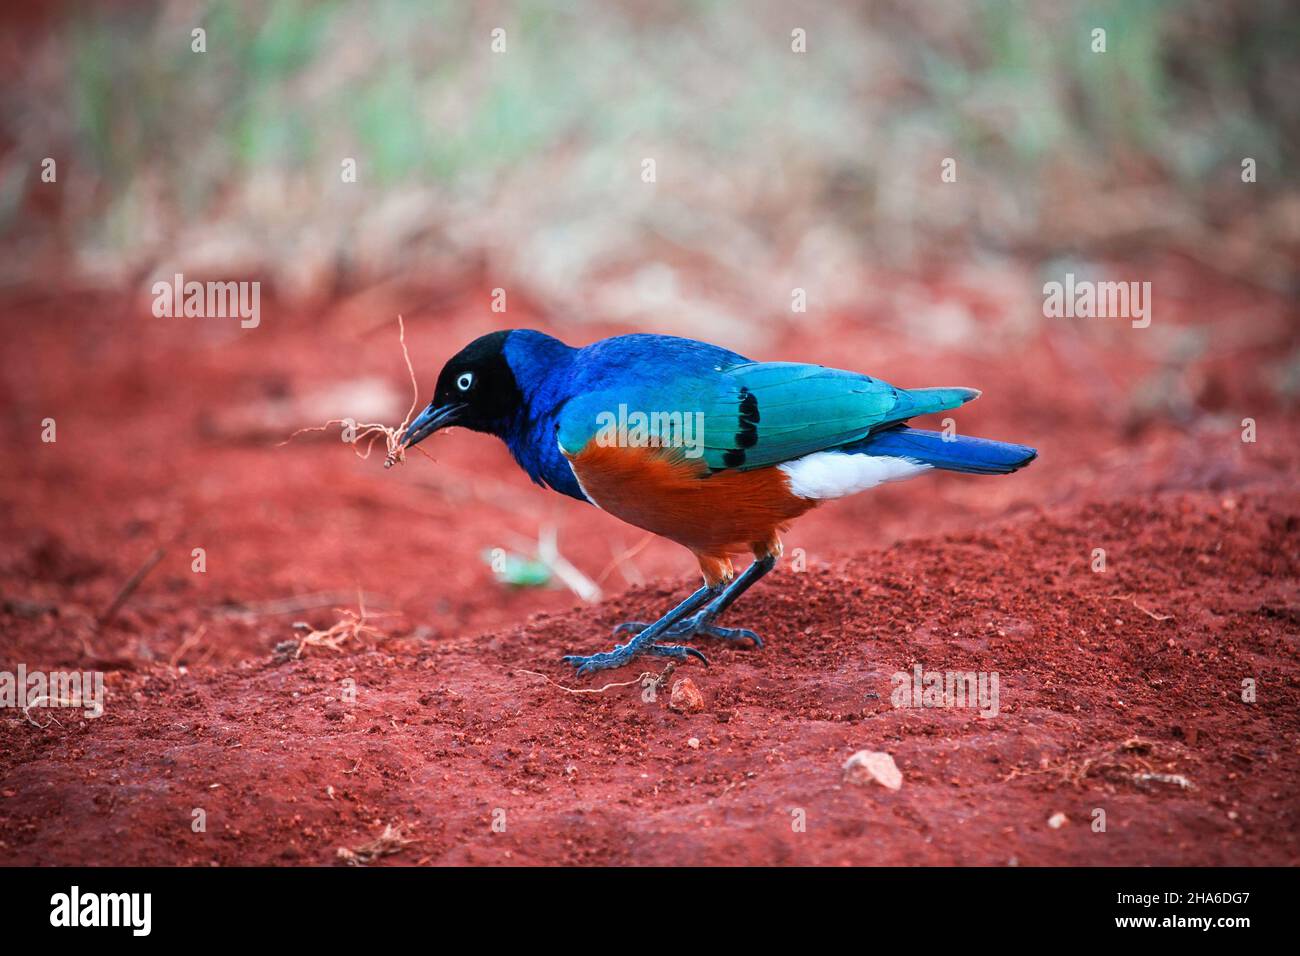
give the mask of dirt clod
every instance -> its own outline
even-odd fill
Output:
[[[691,678],[687,677],[676,680],[672,686],[669,704],[670,709],[683,713],[696,713],[702,711],[705,706],[703,695]]]

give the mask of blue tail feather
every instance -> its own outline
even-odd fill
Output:
[[[971,474],[1009,474],[1028,464],[1037,457],[1037,449],[1021,445],[958,435],[946,436],[942,433],[905,427],[897,427],[876,433],[843,448],[844,452],[910,458],[929,464],[938,469]]]

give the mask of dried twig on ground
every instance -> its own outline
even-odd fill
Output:
[[[1196,789],[1189,779],[1182,775],[1178,774],[1154,773],[1138,773],[1131,776],[1134,781],[1140,783],[1162,783],[1176,786],[1182,789]]]
[[[28,722],[40,729],[44,729],[53,724],[63,725],[52,714],[49,723],[41,724],[31,717],[30,710],[34,708],[49,705],[68,708],[80,708],[88,705],[81,699],[75,699],[55,698],[49,695],[42,695],[33,699],[22,707],[23,714]]]
[[[300,659],[306,647],[320,647],[339,652],[350,641],[364,642],[365,638],[379,638],[386,636],[379,629],[367,623],[368,616],[363,599],[358,594],[359,612],[344,608],[334,609],[342,617],[335,624],[323,630],[311,628],[308,624],[301,622],[295,623],[294,628],[306,632],[300,637],[277,646],[276,651],[284,654],[285,659]],[[284,653],[291,647],[293,653]]]
[[[118,612],[156,565],[161,562],[166,553],[164,548],[157,548],[123,585],[109,606],[97,619],[97,625],[101,627],[112,621]]]
[[[601,694],[610,689],[637,685],[648,686],[652,683],[658,692],[662,688],[675,669],[675,663],[670,662],[662,673],[657,676],[652,672],[648,671],[642,673],[632,680],[607,684],[599,688],[573,688],[560,684],[544,674],[529,670],[520,669],[520,673],[540,677],[548,683],[570,694]]]
[[[351,442],[358,458],[368,459],[376,441],[382,434],[386,443],[385,468],[390,468],[393,464],[405,461],[406,446],[402,442],[402,438],[419,404],[419,390],[417,380],[404,339],[404,320],[399,314],[399,341],[413,389],[413,401],[401,424],[395,428],[378,423],[359,423],[343,419],[332,419],[319,426],[304,427],[293,432],[280,446],[287,444],[295,437],[305,432],[324,431],[336,424],[356,430]],[[434,459],[422,448],[416,446],[427,458]],[[361,442],[365,442],[364,447],[357,447]]]
[[[337,848],[337,857],[352,866],[366,865],[382,857],[398,853],[407,845],[415,841],[407,835],[408,828],[387,824],[381,834],[373,840],[351,849],[344,847]]]
[[[1137,603],[1135,596],[1110,596],[1110,600],[1126,601],[1130,603],[1137,609],[1157,621],[1163,621],[1175,619],[1173,614],[1162,614],[1155,612],[1143,607]]]
[[[175,668],[181,658],[187,650],[196,645],[202,638],[206,631],[206,624],[199,626],[192,634],[186,637],[173,653],[169,660],[169,666]]]
[[[1186,776],[1159,771],[1155,762],[1164,759],[1157,755],[1155,743],[1138,737],[1132,737],[1097,754],[1080,759],[1068,758],[1058,764],[1029,769],[1015,768],[1001,778],[1001,783],[1020,777],[1042,774],[1058,777],[1059,781],[1080,788],[1087,779],[1138,784],[1163,783],[1175,785],[1183,789],[1196,789]]]

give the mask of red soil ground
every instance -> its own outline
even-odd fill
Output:
[[[713,666],[681,665],[704,694],[703,711],[683,715],[631,685],[582,695],[559,689],[633,680],[645,665],[576,680],[559,655],[607,648],[614,623],[653,616],[694,586],[689,555],[658,540],[619,561],[643,536],[592,509],[531,486],[496,441],[455,431],[429,442],[437,464],[416,456],[390,472],[319,436],[276,447],[305,413],[280,411],[323,386],[368,374],[407,388],[390,317],[402,309],[425,396],[443,359],[491,321],[478,295],[456,290],[337,306],[316,317],[265,314],[257,331],[196,320],[157,320],[135,299],[64,298],[3,306],[6,457],[0,463],[0,668],[106,670],[107,712],[93,721],[65,710],[0,711],[0,863],[330,864],[394,824],[411,839],[386,863],[1247,864],[1297,863],[1300,721],[1297,431],[1268,384],[1265,370],[1296,343],[1295,315],[1273,298],[1172,265],[1159,288],[1178,289],[1151,330],[1016,323],[962,281],[935,284],[935,298],[962,302],[981,332],[973,341],[935,348],[883,313],[838,317],[810,333],[781,325],[759,343],[724,342],[755,355],[860,368],[904,385],[966,384],[986,395],[959,413],[961,431],[1038,445],[1041,460],[1012,478],[927,477],[814,510],[785,539],[807,557],[804,573],[783,565],[725,619],[765,635],[763,651],[702,644]],[[566,557],[605,586],[605,602],[582,608],[567,590],[504,589],[481,558],[551,524]],[[998,673],[1001,711],[990,720],[969,709],[894,709],[891,674],[924,668]],[[298,661],[274,653],[300,619],[327,628],[361,588],[382,636],[338,651],[310,647]],[[904,775],[899,792],[844,781],[841,764],[859,749],[890,752]],[[111,622],[95,623],[123,583],[159,547],[166,555]],[[1201,351],[1171,360],[1154,336],[1205,336]],[[578,342],[625,329],[584,326],[559,332]],[[512,301],[512,324],[554,328]],[[1243,416],[1258,420],[1259,442],[1240,441]],[[39,442],[44,417],[57,419],[58,442]],[[207,550],[207,573],[190,570],[194,547]],[[207,832],[192,832],[193,809],[206,811]],[[1092,570],[1093,549],[1106,549],[1106,571]],[[1242,701],[1242,680],[1256,682],[1256,701]],[[1094,809],[1106,811],[1106,832],[1092,830]]]

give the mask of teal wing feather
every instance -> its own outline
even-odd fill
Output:
[[[592,391],[574,397],[567,401],[557,417],[556,438],[562,451],[569,455],[575,455],[593,441],[622,443],[628,436],[618,437],[619,426],[626,426],[635,444],[639,434],[641,439],[652,438],[669,448],[685,439],[690,445],[688,457],[699,457],[703,444],[702,421],[697,415],[711,399],[715,389],[713,382],[718,373],[714,371],[711,376],[680,377],[675,380],[641,381],[636,384]]]
[[[963,388],[932,388],[905,390],[862,374],[819,366],[793,363],[750,363],[725,370],[705,415],[704,457],[711,468],[748,470],[778,464],[819,451],[830,450],[857,441],[875,430],[918,416],[957,407],[979,396],[978,390]]]
[[[557,419],[557,439],[563,450],[573,455],[593,440],[607,440],[610,432],[601,428],[617,418],[618,410],[648,413],[651,433],[658,435],[660,418],[651,413],[680,413],[703,425],[687,432],[692,444],[687,457],[702,457],[711,470],[762,468],[858,441],[873,431],[914,417],[961,406],[980,394],[971,388],[901,389],[880,380],[852,372],[799,363],[748,363],[652,381],[642,380],[635,385],[590,392],[570,399]]]

